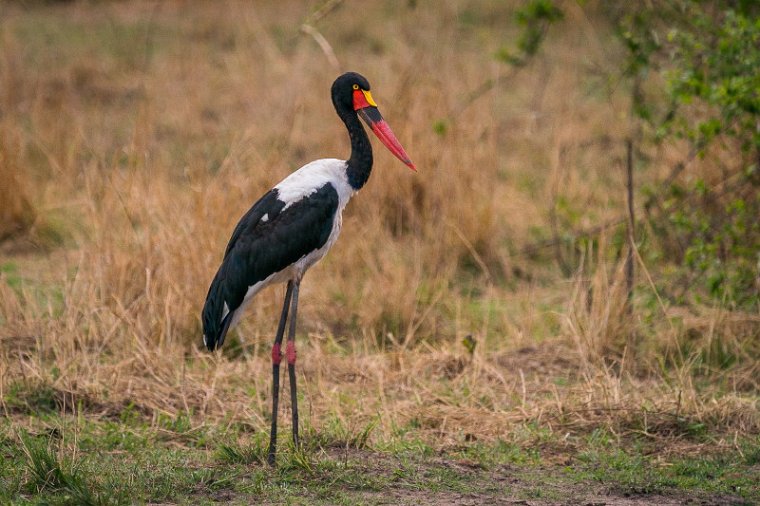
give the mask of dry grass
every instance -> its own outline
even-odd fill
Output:
[[[568,4],[569,21],[551,38],[538,62],[509,76],[490,55],[511,40],[510,4],[485,2],[357,5],[349,2],[317,23],[343,67],[368,75],[380,108],[421,170],[415,175],[378,149],[374,177],[348,208],[342,237],[330,255],[306,277],[301,298],[299,343],[305,418],[317,428],[335,418],[358,431],[376,419],[375,437],[392,437],[403,427],[436,444],[509,436],[515,425],[534,423],[562,432],[606,427],[618,434],[683,437],[696,422],[722,434],[758,434],[758,317],[705,307],[676,307],[658,298],[646,275],[640,274],[634,314],[627,314],[621,269],[603,238],[583,255],[565,251],[563,258],[576,272],[569,278],[559,274],[552,249],[528,259],[522,248],[552,235],[552,213],[562,226],[589,227],[620,216],[624,197],[621,162],[628,122],[625,90],[606,88],[597,73],[615,56],[609,33]],[[344,156],[349,149],[328,97],[336,73],[312,38],[297,29],[313,7],[297,2],[226,3],[76,3],[55,6],[1,5],[0,193],[17,184],[25,184],[41,225],[24,236],[39,249],[19,253],[5,245],[0,282],[0,397],[19,385],[52,387],[61,406],[79,403],[92,413],[116,413],[131,403],[148,416],[189,414],[195,423],[243,422],[260,431],[268,425],[270,384],[269,350],[283,289],[262,292],[222,356],[200,351],[200,307],[233,225],[256,197],[302,163],[320,157]],[[437,133],[432,125],[460,107],[470,91],[490,76],[505,79]],[[684,152],[663,147],[640,177],[656,182]],[[32,207],[2,198],[2,213]],[[471,357],[460,341],[468,334],[479,343]],[[660,266],[638,264],[656,277]]]
[[[17,146],[13,146],[12,133],[0,131],[0,202],[4,202],[0,209],[0,241],[27,232],[34,220],[34,209],[29,201],[23,179],[19,177],[20,173],[14,153],[18,152]]]

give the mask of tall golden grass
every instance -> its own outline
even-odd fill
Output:
[[[30,205],[3,198],[0,210],[13,213],[25,206],[38,217],[23,239],[34,249],[4,246],[0,279],[0,395],[19,387],[52,386],[62,404],[83,406],[90,414],[114,413],[131,404],[149,416],[188,414],[196,423],[239,422],[263,429],[269,415],[270,347],[283,289],[261,293],[220,356],[201,351],[199,313],[210,281],[235,222],[261,193],[308,160],[348,155],[347,138],[329,100],[329,86],[340,70],[357,70],[369,78],[381,110],[420,169],[415,175],[378,148],[373,178],[348,207],[342,236],[327,258],[305,277],[299,313],[299,347],[306,422],[318,428],[334,418],[354,428],[378,421],[377,437],[389,437],[400,427],[413,426],[423,438],[446,443],[473,437],[507,437],[516,425],[530,422],[571,431],[595,427],[678,435],[682,420],[703,422],[723,432],[758,433],[758,317],[711,307],[678,307],[658,298],[653,280],[662,266],[640,262],[634,311],[628,313],[620,262],[608,251],[612,228],[584,253],[566,255],[575,273],[566,278],[555,267],[553,249],[524,249],[551,236],[553,209],[561,208],[564,226],[591,227],[616,219],[624,210],[623,156],[629,123],[626,91],[606,86],[600,75],[617,54],[606,26],[567,4],[569,19],[548,41],[541,56],[527,68],[511,73],[491,55],[513,37],[510,2],[345,3],[313,23],[334,51],[341,68],[332,68],[322,48],[300,27],[316,6],[292,2],[235,2],[85,3],[0,6],[2,86],[0,187],[5,195],[24,195],[8,187],[22,184]],[[684,153],[677,147],[666,147],[638,174],[645,182],[657,182]],[[487,78],[496,79],[495,89],[469,104],[467,96]],[[736,357],[731,366],[715,367],[710,352]],[[460,341],[469,334],[478,343],[471,355]]]

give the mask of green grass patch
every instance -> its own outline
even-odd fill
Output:
[[[72,458],[63,457],[54,450],[52,441],[47,438],[34,438],[22,432],[19,436],[28,478],[25,484],[25,489],[29,492],[43,494],[47,492],[55,493],[64,501],[82,505],[99,504],[104,501],[93,490],[81,469],[79,462]]]
[[[193,426],[186,417],[147,420],[127,407],[117,419],[87,419],[81,416],[50,414],[18,424],[9,420],[0,423],[0,503],[71,504],[120,504],[166,502],[201,504],[217,501],[244,504],[266,501],[283,501],[294,504],[346,504],[382,502],[394,490],[411,497],[417,494],[428,502],[447,495],[476,494],[484,499],[510,496],[524,499],[565,500],[569,491],[595,489],[622,495],[676,494],[706,498],[717,495],[750,502],[759,500],[760,438],[744,440],[735,451],[691,457],[658,458],[651,445],[635,443],[624,449],[613,436],[601,430],[574,442],[569,465],[549,464],[562,443],[540,427],[528,426],[515,432],[515,440],[490,442],[471,441],[446,449],[435,449],[416,436],[413,429],[406,427],[402,435],[383,441],[374,441],[371,448],[348,445],[363,429],[343,437],[339,446],[334,438],[346,435],[344,426],[327,428],[325,435],[312,428],[304,431],[302,450],[294,450],[286,430],[281,437],[276,469],[265,464],[269,437],[264,431],[251,434],[233,425],[225,429],[212,425]]]
[[[724,494],[737,496],[750,501],[760,500],[760,466],[758,462],[760,454],[760,438],[746,439],[734,451],[710,452],[697,456],[670,457],[663,461],[652,448],[652,444],[635,444],[629,448],[622,448],[608,441],[600,443],[590,438],[588,446],[578,453],[577,464],[565,469],[566,475],[579,482],[592,481],[604,484],[612,490],[622,494],[653,494],[668,493],[675,490],[698,491],[709,494]]]
[[[59,403],[60,396],[58,392],[49,385],[43,382],[15,382],[10,385],[2,400],[4,407],[8,410],[37,415],[55,412],[60,408]]]

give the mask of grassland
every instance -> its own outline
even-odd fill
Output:
[[[0,3],[0,345],[0,502],[29,503],[229,502],[470,504],[488,502],[648,504],[665,503],[749,504],[760,501],[759,316],[663,292],[674,263],[641,250],[630,311],[622,272],[625,141],[631,130],[629,92],[614,71],[619,50],[608,26],[568,2],[565,21],[530,65],[514,70],[492,56],[515,40],[512,2],[344,2],[328,12],[309,2],[208,2]],[[233,225],[257,196],[309,159],[346,156],[349,147],[329,100],[329,86],[339,71],[352,69],[369,77],[379,107],[420,169],[416,175],[379,149],[371,181],[347,208],[342,236],[327,258],[305,278],[299,311],[299,382],[306,446],[283,451],[277,471],[260,464],[270,414],[269,350],[284,289],[263,292],[219,355],[201,350],[199,311]],[[644,145],[636,169],[638,193],[655,187],[689,154],[686,145]],[[319,30],[334,53],[338,67],[311,34],[300,29],[305,22]],[[693,159],[688,173],[709,173],[717,168]],[[585,242],[569,241],[583,230],[594,230]]]

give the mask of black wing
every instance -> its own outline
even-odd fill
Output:
[[[235,310],[239,308],[249,287],[286,268],[308,254],[324,245],[330,236],[339,202],[337,191],[329,182],[312,194],[292,204],[285,209],[285,202],[279,200],[277,190],[273,189],[262,197],[241,219],[234,231],[227,247],[224,259],[211,284],[203,310],[204,341],[209,350],[214,350],[222,344]],[[225,302],[230,312],[222,319]]]
[[[236,226],[231,236],[225,251],[225,259],[233,248],[239,238],[244,232],[253,233],[264,215],[268,215],[268,220],[278,215],[285,206],[285,202],[278,199],[278,189],[272,189],[264,195],[245,213]]]

